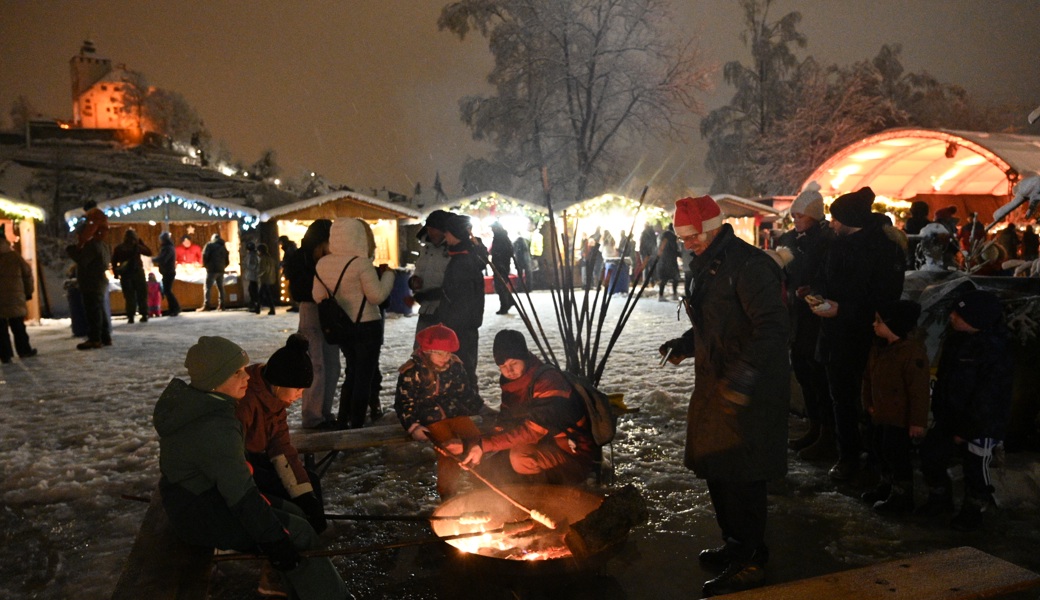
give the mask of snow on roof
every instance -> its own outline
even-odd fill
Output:
[[[18,217],[24,219],[34,219],[42,222],[46,220],[46,214],[43,209],[33,204],[26,203],[0,194],[0,214],[11,217]]]
[[[535,212],[548,213],[547,207],[541,204],[489,190],[452,200],[430,208],[426,213],[424,217],[434,210],[463,210],[474,205],[481,206],[500,202],[508,204],[512,203]]]
[[[832,197],[868,186],[879,196],[903,200],[922,194],[979,195],[1008,196],[1017,177],[1040,173],[1040,136],[914,128],[898,128],[884,131],[865,138],[840,150],[818,167],[805,181],[820,181],[822,195]]]
[[[152,220],[163,220],[163,216],[159,214],[159,209],[168,205],[174,205],[189,213],[199,213],[202,218],[222,220],[241,220],[244,228],[249,229],[259,224],[260,216],[257,210],[226,200],[220,200],[171,188],[158,188],[136,194],[98,203],[98,208],[102,210],[110,220],[121,222],[142,222]],[[72,209],[64,213],[64,217],[71,231],[83,214],[82,209]]]
[[[419,212],[403,206],[351,191],[343,190],[330,193],[293,203],[288,204],[265,211],[259,218],[264,222],[296,212],[315,207],[331,202],[347,200],[362,204],[366,204],[397,215],[402,218],[418,219],[422,216]]]

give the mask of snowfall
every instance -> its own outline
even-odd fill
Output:
[[[86,352],[76,350],[69,319],[46,320],[28,329],[39,356],[0,367],[0,597],[11,600],[74,598],[88,600],[110,598],[148,505],[121,496],[149,496],[158,481],[158,442],[151,420],[154,403],[172,377],[186,377],[182,357],[200,335],[222,335],[245,347],[253,361],[264,361],[296,329],[298,314],[279,309],[274,317],[240,310],[186,313],[135,324],[114,316],[114,346]],[[597,488],[601,494],[627,482],[637,486],[650,507],[650,521],[633,529],[624,545],[599,570],[547,586],[506,577],[460,580],[450,567],[452,550],[439,543],[359,554],[334,560],[357,598],[662,598],[695,597],[710,574],[698,567],[696,552],[720,542],[704,483],[682,467],[686,406],[693,383],[692,364],[659,366],[658,345],[685,329],[673,301],[658,302],[655,295],[639,302],[610,357],[601,388],[622,393],[628,406],[639,411],[624,415],[612,451],[614,482]],[[857,498],[863,487],[833,484],[826,475],[828,465],[807,463],[790,454],[788,476],[770,483],[769,583],[786,582],[946,548],[972,546],[1033,571],[1040,571],[1040,468],[1035,454],[1009,454],[994,472],[999,507],[979,533],[952,533],[943,522],[879,516]],[[434,450],[415,443],[380,447],[338,456],[323,480],[328,512],[410,516],[431,512],[438,504],[434,478]],[[330,548],[348,548],[433,538],[429,525],[421,522],[337,521],[323,536]],[[390,315],[380,364],[384,375],[382,406],[391,408],[397,367],[408,358],[416,325],[415,317]],[[491,343],[497,330],[524,327],[517,315],[495,315],[496,298],[489,295],[480,340],[479,378],[483,397],[497,407],[497,371],[491,359]],[[256,598],[258,563],[223,562],[213,575],[211,599]],[[550,294],[538,291],[531,297],[551,339],[557,340]],[[612,330],[625,297],[615,295],[605,329]],[[299,428],[299,408],[290,411],[290,426]],[[793,435],[805,425],[792,415]],[[379,423],[396,423],[391,411]]]

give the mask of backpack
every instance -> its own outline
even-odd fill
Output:
[[[335,295],[339,287],[346,270],[357,257],[353,257],[344,267],[334,288],[331,292],[316,272],[315,276],[322,284],[329,295],[318,304],[319,323],[325,340],[328,344],[337,345],[345,343],[355,336],[367,299],[364,295],[356,320],[351,320],[336,299]]]
[[[581,399],[588,415],[590,428],[593,439],[597,445],[602,446],[610,443],[614,438],[616,433],[618,416],[614,410],[607,395],[598,389],[584,376],[566,371],[551,364],[543,364],[535,373],[532,378],[528,395],[533,396],[535,382],[545,372],[554,369],[560,372],[572,389],[572,397],[575,395]]]

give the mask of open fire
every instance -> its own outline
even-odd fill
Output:
[[[482,535],[446,541],[465,553],[510,560],[542,561],[573,557],[565,541],[566,524],[579,521],[602,504],[602,497],[576,488],[545,485],[517,485],[503,487],[504,491],[526,506],[539,510],[561,525],[555,529],[550,529],[530,519],[528,515],[489,490],[476,490],[459,495],[445,502],[434,512],[436,516],[483,512],[490,516],[486,522],[467,524],[460,520],[432,520],[431,525],[438,536],[444,537],[462,534],[486,532]]]

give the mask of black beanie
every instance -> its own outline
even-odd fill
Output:
[[[493,353],[494,359],[497,365],[501,365],[510,359],[515,359],[526,360],[530,354],[523,334],[517,330],[505,329],[496,334],[493,345]]]
[[[844,225],[857,228],[865,227],[870,223],[872,211],[872,205],[875,198],[874,192],[868,187],[864,187],[856,191],[840,196],[831,204],[830,211],[833,218]]]
[[[313,381],[313,369],[311,359],[308,353],[309,342],[305,337],[299,334],[291,334],[287,340],[285,346],[277,350],[269,359],[262,372],[263,378],[268,384],[283,387],[304,389],[310,387]]]
[[[445,224],[445,231],[449,232],[456,238],[460,240],[468,240],[470,237],[470,220],[467,216],[455,214],[451,214]]]
[[[976,329],[981,330],[993,329],[1003,318],[1003,310],[999,299],[992,293],[984,290],[976,289],[967,292],[955,303],[953,309],[967,324]]]
[[[920,305],[914,301],[906,300],[900,300],[882,305],[876,312],[891,332],[900,338],[904,338],[916,327],[921,311]]]

